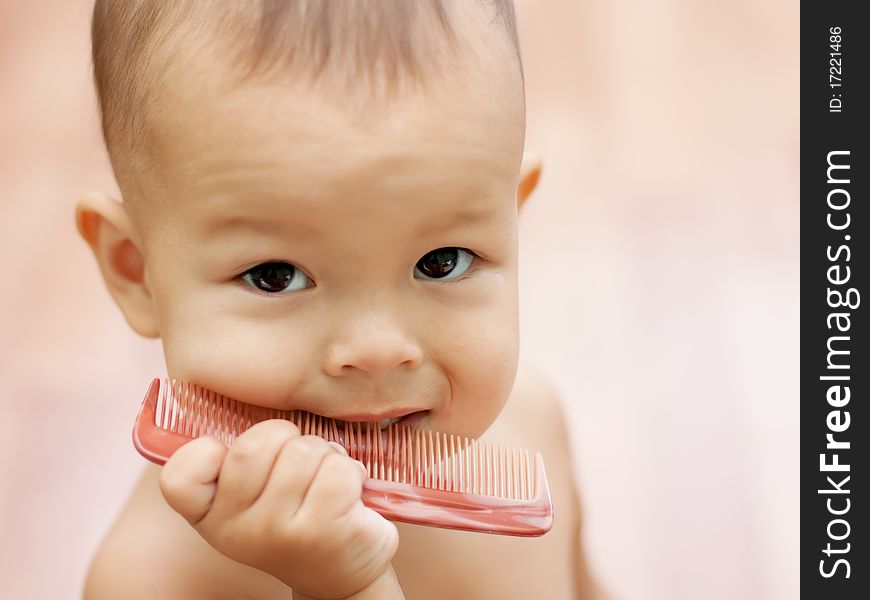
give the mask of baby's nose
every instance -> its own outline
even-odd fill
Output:
[[[328,375],[337,377],[351,374],[355,372],[364,372],[375,378],[381,377],[396,368],[411,369],[418,367],[422,362],[423,357],[421,348],[396,321],[382,315],[369,315],[348,324],[328,348],[323,371]]]

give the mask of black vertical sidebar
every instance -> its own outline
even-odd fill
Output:
[[[870,370],[866,351],[870,336],[867,313],[870,308],[870,290],[866,285],[870,263],[867,252],[870,229],[870,159],[867,123],[870,119],[868,98],[870,23],[858,16],[859,2],[801,2],[800,49],[801,136],[800,165],[801,244],[800,455],[801,546],[800,551],[801,594],[807,599],[870,599],[870,533],[868,527],[870,484],[867,456],[870,445],[870,396]]]

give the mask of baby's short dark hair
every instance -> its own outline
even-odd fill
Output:
[[[471,1],[467,0],[96,0],[92,23],[93,67],[104,137],[114,164],[119,148],[135,154],[143,150],[146,121],[144,116],[149,96],[182,44],[198,47],[217,46],[226,53],[227,66],[235,68],[241,81],[257,76],[266,77],[289,73],[314,79],[339,74],[354,88],[391,90],[399,83],[424,85],[428,77],[447,64],[459,42],[455,20],[457,4]],[[484,11],[515,54],[522,75],[513,0],[473,0],[474,9]]]

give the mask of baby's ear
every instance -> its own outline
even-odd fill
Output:
[[[91,192],[83,197],[76,205],[76,221],[79,233],[93,251],[106,285],[131,327],[142,336],[151,338],[160,337],[150,291],[145,280],[144,261],[142,253],[134,241],[132,222],[123,204],[99,192]]]
[[[537,155],[524,151],[517,188],[517,199],[518,209],[521,209],[528,197],[536,187],[540,177],[542,165],[541,160]]]

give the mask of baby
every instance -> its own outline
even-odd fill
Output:
[[[542,538],[514,538],[393,523],[361,504],[364,471],[341,450],[280,420],[262,422],[242,434],[230,450],[208,436],[186,444],[162,468],[149,464],[93,560],[86,582],[85,598],[142,598],[565,599],[592,595],[579,540],[580,515],[559,399],[539,376],[518,367],[517,213],[539,179],[540,164],[524,152],[524,94],[513,7],[509,0],[362,1],[274,0],[199,1],[97,0],[93,22],[93,57],[104,135],[124,203],[100,193],[87,194],[77,205],[77,227],[95,255],[105,283],[132,328],[141,335],[163,339],[168,375],[254,405],[307,411],[352,422],[402,417],[408,424],[543,452],[555,510],[554,528]]]

